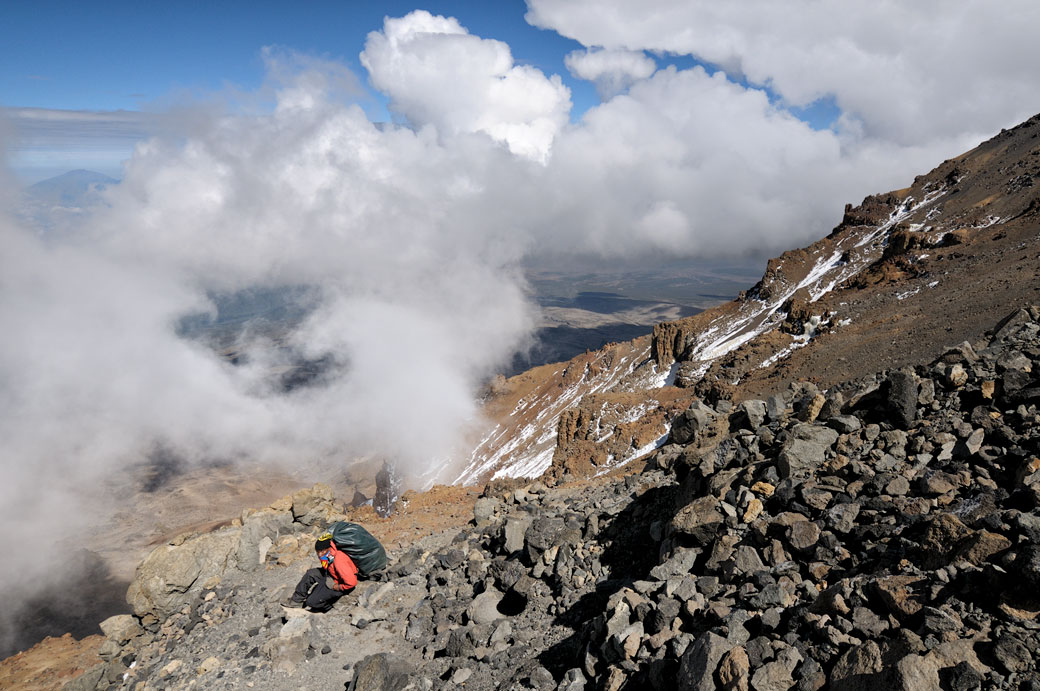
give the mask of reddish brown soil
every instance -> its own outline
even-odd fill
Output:
[[[0,689],[17,689],[21,691],[49,691],[60,688],[66,683],[101,661],[96,653],[105,639],[100,635],[90,636],[78,641],[68,634],[58,638],[46,638],[31,649],[0,661]]]

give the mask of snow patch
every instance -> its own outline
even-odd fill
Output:
[[[903,300],[916,294],[920,292],[921,288],[917,286],[917,288],[899,293],[896,296],[898,300]]]

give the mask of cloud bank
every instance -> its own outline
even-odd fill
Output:
[[[859,127],[861,135],[904,146],[917,146],[942,139],[953,140],[966,134],[983,135],[1026,119],[1040,109],[1040,77],[1034,67],[1040,60],[1040,43],[1032,38],[1040,24],[1040,6],[1030,0],[1007,0],[997,4],[976,0],[860,3],[849,0],[822,3],[811,0],[778,3],[767,0],[733,3],[667,0],[636,4],[615,0],[528,0],[528,22],[552,30],[588,46],[689,55],[720,66],[732,76],[770,87],[790,106],[806,106],[823,97],[832,97],[844,115],[846,127]]]
[[[372,84],[386,93],[400,124],[372,123],[352,100],[357,84],[341,65],[269,53],[271,108],[187,104],[164,118],[164,133],[139,143],[104,205],[67,233],[44,235],[0,214],[0,388],[0,553],[4,554],[0,583],[26,577],[39,559],[19,536],[53,532],[90,509],[87,489],[161,448],[190,462],[256,460],[295,466],[372,454],[395,458],[422,473],[465,451],[465,433],[479,418],[474,391],[523,345],[537,322],[518,265],[544,257],[653,258],[770,255],[821,237],[840,219],[843,203],[895,187],[1039,108],[1037,83],[1003,46],[1018,43],[1028,58],[1036,49],[1013,21],[999,41],[979,22],[980,45],[968,45],[964,23],[975,19],[976,4],[929,19],[918,6],[847,7],[855,22],[816,2],[784,17],[769,3],[732,7],[664,3],[634,16],[623,5],[531,1],[530,20],[577,38],[591,49],[568,60],[574,73],[602,84],[609,99],[569,123],[570,94],[559,78],[514,62],[506,44],[472,35],[457,20],[416,11],[370,34],[361,58]],[[307,285],[318,304],[305,321],[276,342],[259,338],[239,344],[245,354],[236,365],[177,330],[184,315],[213,310],[210,294]],[[779,98],[701,68],[652,70],[642,50],[691,53],[770,87]],[[831,94],[845,112],[838,129],[816,131],[785,108]],[[270,375],[295,359],[331,363],[320,380],[285,393]],[[963,36],[966,46],[943,46],[943,36]],[[968,71],[957,49],[978,61]]]

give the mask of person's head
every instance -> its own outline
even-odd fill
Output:
[[[324,566],[328,566],[333,562],[334,556],[331,549],[332,543],[331,539],[327,539],[323,537],[317,540],[315,544],[315,551],[317,556]]]

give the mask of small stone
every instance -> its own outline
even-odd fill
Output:
[[[922,476],[918,482],[918,487],[921,492],[928,496],[935,496],[945,494],[956,488],[946,477],[945,473],[937,472],[931,472]]]
[[[946,382],[951,386],[957,388],[964,386],[968,380],[968,375],[964,368],[960,363],[952,364],[947,370],[946,375]]]
[[[122,614],[110,617],[101,622],[99,626],[106,637],[121,645],[144,633],[144,631],[134,616],[127,614]]]
[[[897,476],[888,483],[885,488],[885,494],[892,496],[904,496],[910,491],[910,483],[904,476]]]
[[[524,547],[526,533],[531,524],[531,519],[527,518],[518,518],[512,517],[506,520],[503,530],[504,538],[504,549],[507,554],[510,554],[521,551]]]
[[[980,428],[973,431],[968,438],[964,441],[966,449],[969,454],[977,454],[983,445],[985,435],[984,430]]]
[[[472,670],[465,667],[464,667],[458,669],[451,675],[451,683],[458,685],[464,684],[473,674]]]
[[[837,504],[833,506],[827,511],[826,520],[829,527],[836,532],[844,534],[849,532],[854,527],[856,519],[861,509],[859,503],[850,503]]]
[[[848,415],[837,415],[827,419],[827,424],[841,434],[850,434],[858,430],[862,427],[862,423],[856,416]]]
[[[742,517],[743,523],[751,523],[761,515],[764,509],[762,502],[757,498],[752,498],[748,503],[748,505]]]
[[[498,610],[498,607],[505,595],[494,588],[489,587],[486,591],[480,594],[475,597],[466,611],[470,619],[477,624],[489,624],[503,616]]]
[[[671,526],[674,531],[681,534],[690,536],[697,543],[703,545],[711,544],[722,525],[723,518],[719,506],[719,502],[715,497],[707,496],[695,500],[681,509],[671,520]]]
[[[688,647],[682,656],[677,680],[679,688],[687,689],[691,691],[711,691],[715,690],[714,672],[724,655],[735,646],[726,639],[710,631],[699,636],[693,644]]]
[[[492,497],[482,497],[477,499],[474,505],[474,521],[478,528],[488,524],[492,521],[500,506],[500,501]]]
[[[857,606],[852,610],[852,621],[855,628],[867,638],[871,639],[876,638],[883,632],[889,628],[888,622],[882,619],[871,610],[865,607]]]
[[[218,669],[221,663],[219,659],[211,656],[202,662],[196,670],[198,675],[204,675]]]
[[[751,491],[762,496],[771,497],[775,491],[775,486],[767,482],[761,481],[752,484]]]
[[[173,674],[179,670],[183,665],[183,661],[179,659],[175,659],[170,662],[160,670],[160,675],[165,677]]]

